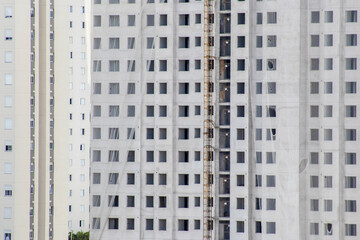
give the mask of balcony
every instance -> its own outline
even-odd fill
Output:
[[[228,175],[220,175],[219,188],[219,193],[222,194],[230,194],[230,176]]]

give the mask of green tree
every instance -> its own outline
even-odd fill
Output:
[[[68,236],[68,240],[89,240],[89,232],[83,232],[81,231],[76,233],[72,232],[69,232]]]

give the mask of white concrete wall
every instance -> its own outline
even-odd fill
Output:
[[[359,62],[356,70],[345,70],[345,58],[357,58],[358,46],[345,46],[345,34],[358,34],[359,19],[354,23],[345,23],[346,11],[355,10],[359,16],[359,4],[354,1],[315,2],[278,0],[274,1],[231,1],[231,11],[217,11],[215,15],[215,32],[219,32],[220,14],[230,13],[231,19],[231,34],[215,35],[216,60],[231,60],[231,79],[219,79],[220,64],[216,64],[215,73],[216,78],[215,91],[219,95],[219,83],[230,83],[231,103],[217,103],[215,107],[217,117],[216,150],[230,153],[231,171],[220,171],[218,165],[219,155],[216,151],[214,197],[216,224],[213,239],[355,239],[346,228],[350,224],[359,224],[355,212],[345,212],[345,200],[356,200],[358,189],[345,189],[345,177],[355,176],[358,183],[357,165],[345,164],[345,153],[357,153],[358,131],[357,117],[345,118],[345,106],[358,104],[357,94],[346,93],[346,82],[357,82]],[[91,203],[90,219],[100,218],[100,229],[91,229],[91,239],[201,239],[202,230],[194,230],[194,220],[202,220],[202,207],[194,207],[194,197],[202,197],[202,184],[194,184],[194,174],[202,174],[201,161],[194,161],[194,151],[202,151],[202,140],[194,138],[195,128],[202,128],[202,117],[194,115],[195,106],[202,106],[202,94],[194,91],[195,83],[202,81],[202,70],[194,70],[194,60],[203,58],[202,46],[195,47],[195,37],[203,35],[202,24],[195,24],[195,14],[203,13],[203,2],[178,3],[172,0],[167,3],[137,1],[134,5],[121,0],[119,5],[111,3],[93,4],[93,16],[101,16],[101,26],[93,26],[92,38],[101,38],[101,48],[92,50],[92,61],[101,61],[101,72],[92,72],[92,84],[101,84],[101,94],[92,94],[92,105],[101,107],[101,116],[92,116],[92,129],[101,128],[101,139],[92,139],[91,151],[101,151],[101,162],[91,162],[91,173],[101,173],[101,184],[91,184],[91,200],[94,195],[101,197],[101,204]],[[219,40],[220,36],[231,36],[231,56],[219,57]],[[230,125],[219,125],[219,110],[221,106],[230,106]],[[228,129],[230,134],[230,148],[219,148],[219,129]],[[219,202],[226,197],[230,199],[230,217],[220,217]],[[219,194],[220,176],[230,176],[230,194]],[[190,26],[178,26],[179,14],[190,14]],[[120,37],[120,49],[108,49],[109,37]],[[356,141],[345,141],[345,129],[357,129]],[[189,186],[178,186],[178,174],[189,173]],[[109,15],[120,15],[120,27],[109,27]],[[189,49],[178,49],[179,37],[190,37]],[[190,60],[190,72],[179,72],[179,60]],[[109,72],[109,60],[120,60],[120,72]],[[108,162],[108,150],[119,150],[119,162]],[[178,151],[189,151],[189,163],[178,163]],[[108,195],[119,195],[119,207],[108,207]],[[178,196],[189,196],[189,208],[178,208]],[[178,231],[178,219],[189,219],[189,231]],[[109,95],[109,83],[120,83],[120,94]],[[119,117],[109,117],[109,105],[120,105]],[[178,140],[179,128],[189,128],[189,140]],[[109,140],[109,128],[119,128],[119,140]],[[108,185],[109,173],[119,173],[118,185]],[[189,94],[179,94],[179,83],[189,82]],[[179,117],[179,106],[189,105],[189,117]],[[319,47],[310,47],[310,35],[320,35]],[[310,71],[311,58],[319,58],[320,70]],[[167,173],[167,186],[158,186],[159,173]],[[276,117],[268,118],[266,108],[270,105],[276,105]],[[267,13],[277,12],[277,24],[268,24]],[[320,11],[320,23],[311,23],[310,16],[313,11]],[[108,218],[118,219],[118,230],[109,230]],[[324,11],[333,11],[333,23],[324,23]],[[333,46],[324,46],[324,34],[333,34]],[[319,82],[319,94],[310,94],[310,82]],[[158,163],[158,151],[167,151],[167,163]],[[310,188],[310,176],[319,176],[319,188]],[[167,196],[167,207],[163,209],[158,207],[158,196]],[[167,231],[158,231],[158,219],[167,219]],[[266,85],[270,82],[276,82],[276,94],[268,94]],[[267,210],[266,199],[276,199],[276,210]],[[155,72],[146,71],[146,60],[155,60]],[[126,196],[135,196],[135,208],[126,207]],[[276,152],[276,162],[271,164],[265,160],[268,152]],[[159,37],[168,37],[167,49],[159,49]],[[333,70],[324,70],[325,58],[333,58]],[[160,105],[167,105],[168,117],[158,117]],[[136,140],[127,140],[127,128],[135,128]],[[135,173],[136,185],[127,185],[127,173]],[[128,149],[136,152],[135,163],[126,161]],[[267,38],[275,34],[277,39],[276,47],[268,47]],[[310,199],[319,200],[319,210],[313,212],[310,208]],[[324,105],[332,105],[333,113],[331,117],[324,117]],[[146,185],[146,176],[149,172],[155,174],[154,185]],[[324,82],[333,82],[333,93],[324,93]],[[156,94],[146,94],[146,83],[154,83]],[[276,140],[267,140],[267,129],[276,129]],[[310,129],[319,129],[319,140],[310,140]],[[155,14],[155,26],[146,26],[147,15]],[[276,59],[276,71],[270,71],[267,66],[268,59]],[[159,26],[160,14],[167,14],[168,26]],[[155,37],[155,49],[147,49],[147,37]],[[159,60],[167,60],[167,72],[159,72]],[[127,72],[128,60],[136,60],[135,72]],[[159,83],[167,82],[167,95],[159,94]],[[135,117],[127,117],[128,105],[136,105]],[[147,128],[154,128],[155,134],[154,140],[146,140]],[[167,128],[167,140],[159,140],[159,128]],[[146,162],[146,151],[155,151],[154,162]],[[275,176],[276,187],[267,187],[267,176]],[[128,94],[127,83],[136,83],[135,95]],[[332,187],[324,188],[324,176],[332,176]],[[135,219],[135,230],[127,230],[127,218]],[[128,15],[136,15],[135,27],[128,27]],[[135,49],[128,49],[128,37],[136,37]],[[310,115],[310,106],[319,106],[319,117]],[[326,223],[332,224],[332,237],[324,235]],[[229,238],[224,237],[221,223],[230,226]],[[245,36],[246,42],[245,47],[237,47],[238,36]],[[332,129],[332,140],[324,140],[324,129]],[[245,163],[237,163],[237,152],[245,152]],[[324,164],[324,153],[332,153],[332,164]],[[154,196],[154,207],[146,207],[146,196]],[[154,230],[146,230],[146,219],[154,219]],[[319,153],[319,164],[311,163],[311,153]],[[324,211],[324,200],[332,200],[332,210]],[[245,117],[237,117],[238,106],[245,106]],[[236,87],[240,83],[245,83],[245,94],[239,94]],[[245,140],[239,140],[237,136],[238,129],[245,129]],[[245,179],[245,187],[237,186],[237,179],[242,174]],[[237,200],[244,197],[245,209],[237,209]],[[154,117],[147,116],[147,106],[154,106],[155,112]],[[262,175],[262,186],[255,186],[255,175]],[[238,70],[237,61],[245,59],[245,70]],[[269,233],[268,223],[276,223],[276,233]],[[245,24],[238,24],[238,14],[245,14]],[[255,46],[257,36],[262,36],[262,47]],[[262,70],[256,69],[256,60],[262,59]],[[256,116],[256,106],[262,106],[262,116]],[[256,129],[262,129],[262,139],[256,139]],[[262,199],[262,209],[256,209],[256,199]],[[262,13],[262,24],[256,23],[257,13]],[[318,223],[318,231],[311,232],[310,226]],[[261,233],[256,230],[256,222],[261,222]],[[262,162],[256,162],[256,156],[262,153]],[[244,233],[236,227],[244,222]],[[257,93],[258,84],[262,84],[262,93]],[[218,0],[216,10],[220,8]]]

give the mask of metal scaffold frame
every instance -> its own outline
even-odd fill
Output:
[[[214,0],[204,0],[204,38],[203,42],[204,52],[204,64],[203,87],[204,88],[203,103],[204,110],[203,117],[204,117],[203,124],[203,240],[211,240],[213,237],[213,183],[213,155],[214,149],[213,145],[214,135],[214,117],[213,94],[214,83],[213,81],[214,73],[213,75],[214,67],[214,37],[213,33],[214,31],[213,27],[214,19]]]

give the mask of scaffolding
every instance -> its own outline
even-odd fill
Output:
[[[211,240],[213,233],[213,167],[213,158],[214,151],[213,147],[214,133],[214,115],[213,96],[214,84],[213,80],[214,62],[214,32],[213,28],[214,20],[214,0],[205,0],[204,3],[204,71],[203,82],[204,92],[203,101],[204,99],[203,107],[204,105],[203,136],[203,240]]]

